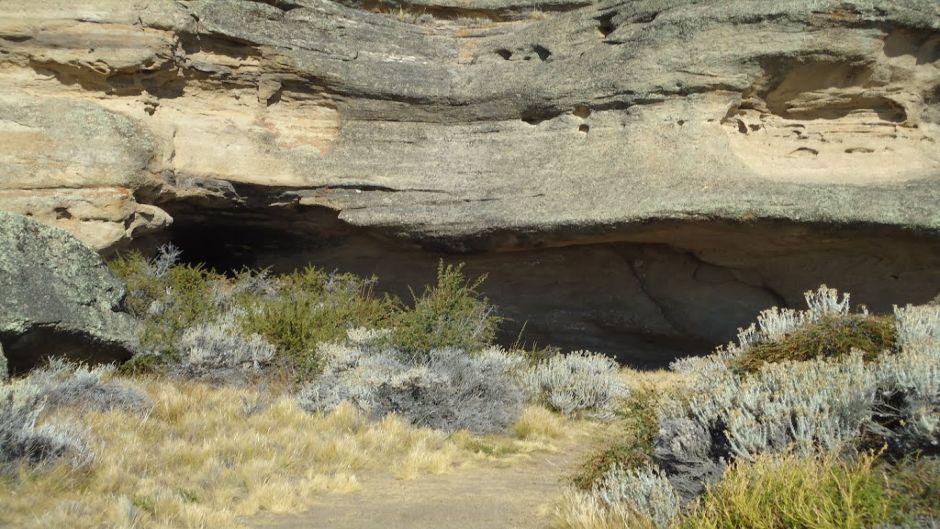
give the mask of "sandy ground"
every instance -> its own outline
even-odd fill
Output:
[[[588,451],[582,446],[566,444],[557,452],[532,454],[527,461],[500,467],[498,463],[479,463],[475,468],[456,470],[451,474],[423,477],[406,482],[389,477],[362,478],[363,490],[348,494],[324,495],[306,513],[286,515],[262,515],[245,520],[250,527],[261,529],[529,529],[546,527],[549,505],[564,489],[566,479]]]

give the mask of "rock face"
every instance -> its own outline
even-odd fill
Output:
[[[607,345],[666,334],[697,343],[733,333],[742,313],[770,301],[791,302],[813,280],[837,282],[829,273],[874,292],[903,291],[894,301],[923,301],[936,294],[940,227],[940,8],[934,0],[875,1],[683,0],[408,0],[400,4],[319,0],[153,0],[137,3],[120,0],[6,0],[0,20],[0,207],[65,228],[98,250],[109,251],[148,237],[189,240],[193,251],[257,253],[289,267],[312,261],[367,269],[369,259],[406,263],[380,274],[402,283],[437,257],[427,250],[466,253],[462,260],[483,263],[505,299],[552,329],[551,306],[561,295],[579,307],[564,336],[596,332],[585,313],[627,304],[603,318]],[[262,230],[263,238],[226,236],[227,250],[200,235],[213,227]],[[745,296],[721,303],[690,305],[678,292],[691,276],[690,292]],[[553,290],[585,267],[592,289]],[[272,254],[270,239],[288,241],[294,257]],[[530,257],[556,266],[523,272]],[[825,256],[832,229],[839,249]],[[715,283],[736,285],[728,291],[714,290]],[[654,263],[642,274],[635,262]],[[695,332],[693,321],[710,323]]]
[[[11,368],[18,370],[31,367],[49,355],[65,355],[77,360],[92,361],[122,360],[128,358],[133,347],[135,332],[134,323],[130,316],[119,311],[125,292],[123,285],[110,271],[98,255],[65,231],[49,227],[24,217],[0,212],[0,297],[0,339]]]
[[[853,304],[864,304],[876,312],[891,312],[893,304],[923,303],[940,291],[940,245],[937,240],[897,230],[867,226],[850,228],[788,222],[684,222],[658,223],[616,232],[616,240],[557,246],[549,239],[525,238],[528,249],[511,251],[481,251],[456,255],[409,245],[334,221],[313,218],[302,210],[272,218],[257,211],[255,215],[179,216],[173,238],[190,259],[220,268],[269,267],[286,272],[311,261],[325,268],[379,276],[377,288],[410,300],[409,287],[433,282],[437,259],[465,263],[468,275],[488,274],[483,289],[504,318],[501,341],[508,346],[521,337],[527,343],[606,352],[633,366],[661,366],[678,356],[705,352],[734,338],[738,327],[749,325],[759,311],[774,305],[805,308],[803,293],[824,283],[852,295]]]
[[[2,348],[2,344],[0,344],[0,382],[4,381],[8,378],[9,374],[9,369],[7,360],[5,356]]]

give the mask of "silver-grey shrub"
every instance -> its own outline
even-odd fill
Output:
[[[702,494],[708,486],[719,481],[724,472],[726,465],[724,461],[712,457],[713,447],[711,433],[700,422],[684,417],[665,419],[659,424],[659,431],[654,441],[653,458],[668,475],[673,487],[685,503]]]
[[[324,344],[319,352],[326,361],[324,373],[301,390],[298,399],[304,409],[315,412],[330,411],[344,401],[350,402],[363,411],[377,418],[393,413],[415,424],[450,432],[465,429],[475,433],[502,431],[512,424],[521,410],[524,398],[514,373],[524,361],[497,349],[491,349],[472,355],[455,348],[434,350],[418,359],[392,350],[375,350],[363,345]]]
[[[180,349],[182,353],[179,369],[184,375],[195,378],[207,378],[221,380],[231,380],[236,379],[250,372],[260,370],[272,361],[277,349],[258,334],[243,336],[238,330],[237,320],[239,315],[235,310],[230,310],[212,321],[194,326],[183,332],[180,342]]]
[[[22,382],[28,386],[43,400],[46,407],[53,408],[64,406],[76,407],[92,411],[104,411],[119,410],[144,413],[152,409],[152,401],[143,390],[126,382],[113,380],[115,367],[109,364],[91,367],[83,364],[77,364],[56,358],[50,360],[46,366],[32,370]]]
[[[181,250],[171,243],[159,246],[156,256],[147,263],[147,270],[152,277],[161,278],[165,276],[173,266],[177,264],[182,254]]]
[[[737,343],[730,343],[718,349],[715,354],[723,360],[733,359],[754,345],[779,340],[803,325],[816,322],[826,317],[848,315],[850,308],[848,292],[841,295],[837,290],[821,285],[817,290],[805,291],[804,296],[807,306],[806,310],[772,307],[760,312],[755,323],[738,330]],[[863,306],[862,313],[867,314]],[[681,368],[682,360],[677,365]]]
[[[20,464],[29,464],[33,465],[63,461],[77,467],[85,466],[93,461],[94,455],[87,441],[87,434],[84,430],[69,423],[59,422],[38,425],[39,419],[45,408],[46,398],[36,386],[24,381],[0,384],[0,472],[7,473]]]
[[[320,376],[303,387],[298,396],[300,405],[309,412],[330,412],[346,400],[361,410],[371,414],[374,404],[374,397],[376,385],[410,369],[398,356],[390,352],[370,350],[368,346],[352,343],[324,343],[319,346],[318,353],[326,365]]]
[[[568,415],[582,414],[604,419],[612,417],[618,401],[627,396],[627,388],[619,373],[619,367],[615,361],[604,355],[582,351],[561,355],[557,355],[541,362],[523,375],[524,385],[533,399],[555,410]]]
[[[899,343],[902,349],[900,353],[883,357],[875,366],[882,403],[877,412],[899,423],[887,436],[895,451],[906,452],[917,450],[940,451],[940,305],[913,306],[909,305],[903,308],[895,307]]]
[[[681,499],[665,475],[657,468],[650,466],[634,469],[626,469],[616,464],[610,469],[593,486],[592,495],[608,508],[633,515],[638,515],[651,521],[658,527],[663,528],[669,527],[679,514],[682,506]]]
[[[852,451],[880,437],[897,456],[919,450],[936,451],[940,446],[940,307],[932,306],[895,308],[900,351],[884,353],[874,361],[865,364],[861,350],[846,357],[798,362],[769,363],[755,373],[739,372],[732,368],[734,357],[760,341],[778,339],[798,326],[827,314],[847,314],[848,295],[839,298],[836,292],[825,288],[807,293],[808,311],[762,311],[759,324],[742,331],[739,341],[707,357],[674,362],[672,368],[691,377],[690,387],[682,396],[667,400],[660,409],[660,430],[655,442],[654,459],[669,474],[673,484],[684,494],[702,491],[689,481],[714,479],[714,469],[735,458],[749,459],[764,452]]]
[[[376,389],[373,412],[380,417],[392,413],[406,418],[412,423],[446,431],[468,430],[475,433],[503,431],[513,423],[521,410],[524,395],[510,373],[517,363],[502,351],[490,350],[471,357],[460,349],[448,348],[432,351],[424,364],[410,369],[379,384]]]

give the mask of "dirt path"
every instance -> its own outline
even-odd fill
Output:
[[[528,461],[514,463],[506,467],[497,467],[498,463],[479,463],[477,468],[456,470],[451,474],[421,477],[410,481],[402,481],[389,477],[377,477],[362,480],[363,489],[355,493],[322,496],[306,513],[290,515],[266,515],[249,520],[252,527],[259,529],[539,529],[545,527],[548,504],[564,490],[565,479],[587,451],[583,447],[563,446],[557,453],[533,453]]]

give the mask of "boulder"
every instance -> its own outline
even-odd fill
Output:
[[[17,371],[30,368],[49,356],[62,355],[72,359],[90,362],[119,361],[130,357],[134,349],[136,324],[130,316],[121,310],[126,288],[96,253],[64,230],[47,226],[26,217],[0,212],[0,299],[0,340],[11,370]]]

